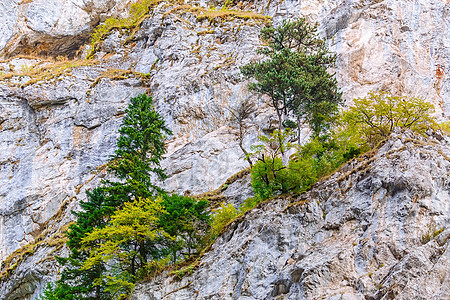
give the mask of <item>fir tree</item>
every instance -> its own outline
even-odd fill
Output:
[[[198,248],[204,245],[206,233],[209,227],[211,222],[209,214],[206,210],[209,204],[207,200],[196,200],[192,198],[174,194],[163,196],[162,204],[164,208],[164,212],[159,218],[159,223],[166,233],[177,239],[164,239],[163,244],[165,244],[171,255],[174,263],[176,262],[179,255],[183,257],[189,257],[197,252]]]
[[[54,286],[49,285],[44,293],[44,299],[48,300],[55,299],[62,299],[66,300],[79,299],[110,299],[109,295],[105,293],[103,287],[93,284],[97,280],[105,270],[104,264],[100,263],[87,270],[81,270],[82,263],[89,257],[89,253],[85,251],[80,251],[82,239],[96,228],[103,228],[107,223],[106,217],[114,211],[114,207],[108,206],[108,201],[102,188],[96,188],[91,192],[87,191],[87,201],[80,201],[81,212],[72,212],[77,218],[77,222],[71,225],[67,233],[68,240],[67,244],[71,252],[68,258],[56,257],[58,263],[64,267],[60,278]]]
[[[106,269],[104,261],[99,260],[94,263],[89,259],[91,256],[88,250],[95,248],[100,241],[83,242],[84,250],[80,250],[83,240],[93,232],[97,232],[106,226],[117,209],[121,208],[125,203],[139,199],[151,199],[156,193],[164,192],[153,182],[155,178],[161,180],[166,178],[164,171],[159,165],[165,152],[164,138],[172,132],[167,128],[163,119],[154,109],[152,105],[152,98],[143,94],[131,99],[121,126],[116,150],[109,162],[108,171],[120,181],[104,181],[102,186],[87,193],[87,202],[80,202],[81,212],[73,212],[77,218],[77,223],[71,225],[67,234],[68,240],[67,244],[71,252],[68,258],[57,258],[58,262],[65,267],[55,286],[49,285],[44,292],[43,300],[60,299],[68,300],[77,299],[114,299],[112,289],[104,275]],[[145,255],[152,254],[152,249],[149,249]]]
[[[111,159],[108,169],[108,171],[118,178],[119,182],[107,181],[105,189],[112,199],[112,203],[120,207],[124,202],[133,201],[140,198],[148,198],[154,196],[163,190],[155,184],[152,177],[156,177],[156,179],[163,180],[167,177],[160,165],[163,155],[166,151],[164,141],[165,137],[173,133],[166,126],[164,120],[154,109],[152,102],[152,98],[143,94],[136,97],[132,98],[130,104],[125,112],[123,123],[119,131],[120,134],[117,145],[118,148]]]

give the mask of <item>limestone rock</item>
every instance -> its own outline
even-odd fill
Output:
[[[25,253],[28,246],[50,238],[74,218],[69,211],[77,208],[77,202],[84,199],[84,191],[97,185],[103,175],[101,167],[113,152],[122,115],[130,97],[151,90],[156,107],[174,132],[168,143],[169,152],[164,163],[170,176],[164,184],[171,190],[179,192],[204,193],[219,188],[225,180],[248,166],[238,145],[236,125],[229,113],[243,100],[253,101],[259,109],[246,120],[252,129],[243,141],[246,148],[255,143],[259,134],[273,128],[274,113],[264,99],[248,92],[247,83],[239,79],[239,67],[255,58],[255,49],[260,46],[258,34],[263,24],[251,20],[199,21],[193,14],[164,3],[157,6],[133,37],[126,31],[113,31],[99,47],[96,64],[76,67],[53,78],[32,81],[27,74],[28,67],[38,63],[45,65],[45,57],[73,57],[80,46],[84,45],[95,25],[110,16],[126,16],[126,0],[70,0],[32,1],[4,0],[0,5],[0,56],[10,58],[0,63],[1,72],[20,74],[0,84],[0,261],[10,261],[14,253]],[[338,56],[336,75],[346,101],[365,95],[370,90],[390,90],[410,96],[422,96],[436,105],[436,115],[443,121],[450,115],[450,83],[448,67],[450,63],[449,17],[450,2],[439,0],[398,1],[308,0],[299,1],[281,0],[242,3],[241,8],[250,9],[272,16],[276,24],[283,19],[304,16],[309,20],[318,22],[321,33]],[[7,282],[0,285],[0,299],[33,299],[48,281],[56,276],[56,264],[50,260],[43,261],[46,252],[48,257],[58,247],[39,244],[35,249],[39,255],[25,255]],[[222,194],[237,206],[251,193],[247,176],[231,184]],[[104,75],[107,70],[148,73],[145,80],[138,76],[126,76],[124,80]],[[332,228],[341,222],[337,215],[328,214],[327,226]],[[290,284],[281,277],[275,293],[286,291]],[[41,55],[41,58],[11,58],[17,54]],[[212,2],[198,1],[204,8]],[[432,217],[425,217],[422,222],[431,222]],[[397,280],[394,270],[389,280]],[[300,268],[293,277],[301,278]],[[432,276],[425,280],[436,280]]]
[[[112,15],[116,16],[126,14],[126,6],[130,3],[125,0],[67,0],[5,0],[0,5],[0,17],[2,21],[0,33],[0,55],[6,57],[17,55],[52,56],[56,57],[60,55],[73,57],[80,47],[89,42],[89,35],[97,24]]]
[[[272,200],[260,205],[232,224],[216,241],[209,252],[202,257],[191,275],[185,275],[181,281],[166,273],[149,282],[138,284],[132,299],[138,300],[167,299],[393,299],[445,299],[450,289],[450,282],[448,273],[450,244],[448,231],[449,221],[448,214],[449,192],[448,172],[450,167],[450,137],[442,141],[424,139],[408,133],[397,133],[375,153],[367,155],[366,160],[356,159],[305,194]]]

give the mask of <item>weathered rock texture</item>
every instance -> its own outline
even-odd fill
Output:
[[[130,40],[130,32],[115,30],[101,44],[94,64],[79,63],[56,75],[39,78],[27,76],[33,65],[47,66],[46,60],[27,58],[11,58],[17,54],[72,57],[87,40],[95,25],[109,16],[126,16],[126,0],[93,1],[79,0],[26,1],[8,0],[0,3],[0,54],[7,60],[0,64],[0,71],[17,75],[0,83],[0,258],[3,262],[1,272],[9,270],[0,287],[0,299],[26,299],[35,297],[47,281],[55,279],[57,266],[51,256],[53,251],[64,251],[59,229],[73,219],[70,213],[85,196],[84,191],[97,185],[103,173],[101,168],[113,152],[122,115],[130,97],[146,91],[153,93],[156,106],[174,132],[168,144],[168,154],[164,164],[170,176],[164,184],[169,190],[199,194],[218,188],[229,177],[248,166],[239,147],[236,125],[231,119],[229,109],[235,109],[243,99],[253,101],[259,109],[247,119],[252,131],[243,140],[248,149],[260,132],[273,126],[274,115],[263,99],[247,92],[247,83],[239,80],[239,67],[254,59],[256,48],[260,45],[258,34],[264,22],[258,20],[229,19],[215,22],[201,21],[175,4],[160,3]],[[338,53],[337,78],[347,101],[372,89],[382,89],[414,96],[423,96],[437,106],[436,116],[445,119],[450,115],[450,82],[448,67],[450,63],[449,2],[440,0],[333,1],[329,0],[277,1],[246,2],[239,7],[271,15],[276,24],[284,18],[305,16],[311,21],[319,21],[321,34],[327,38],[332,50]],[[241,179],[222,194],[237,205],[249,194],[248,180]],[[150,73],[149,78],[135,72]]]
[[[58,56],[73,57],[80,48],[89,41],[89,36],[94,26],[112,15],[117,16],[124,14],[126,6],[131,2],[126,0],[12,0],[7,0],[0,2],[0,18],[3,22],[0,26],[0,55],[7,58],[16,55]]]
[[[139,284],[132,299],[138,300],[169,299],[398,299],[447,299],[450,292],[450,278],[448,272],[450,265],[449,194],[450,138],[425,139],[406,133],[395,135],[379,149],[353,161],[336,172],[328,179],[315,185],[312,190],[299,196],[289,196],[263,203],[230,225],[201,259],[192,274],[178,280],[167,274],[163,274],[151,282]]]

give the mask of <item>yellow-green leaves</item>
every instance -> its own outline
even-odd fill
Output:
[[[354,104],[350,109],[342,114],[341,119],[344,126],[353,127],[355,131],[372,146],[390,135],[394,128],[399,127],[408,128],[419,133],[424,133],[427,129],[436,125],[431,115],[434,110],[433,105],[420,98],[415,97],[411,98],[403,96],[394,96],[388,93],[382,92],[371,92],[367,97],[354,99]]]
[[[226,205],[222,203],[220,208],[216,210],[212,218],[212,228],[215,235],[220,234],[223,229],[225,226],[227,224],[232,220],[238,215],[238,212],[235,207],[231,204]]]
[[[102,228],[97,228],[82,239],[83,250],[90,250],[90,256],[84,263],[82,269],[88,269],[100,262],[107,262],[113,258],[126,265],[135,263],[136,267],[132,266],[130,272],[134,275],[137,266],[146,264],[146,258],[140,256],[139,250],[144,246],[147,241],[151,241],[161,236],[168,236],[157,225],[158,215],[164,212],[159,199],[155,200],[149,199],[140,199],[136,201],[125,203],[123,208],[117,211],[111,218],[111,220],[107,226]]]
[[[296,146],[290,142],[295,138],[293,131],[289,128],[282,130],[274,130],[269,137],[262,135],[257,138],[262,143],[251,146],[252,153],[249,155],[257,158],[255,159],[262,160],[269,158],[274,159],[280,155],[284,155],[287,151]]]

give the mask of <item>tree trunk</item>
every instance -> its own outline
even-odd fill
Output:
[[[298,144],[300,147],[301,143],[301,129],[300,118],[301,117],[297,116],[297,120],[298,134]]]

